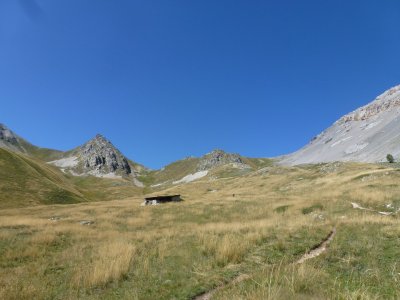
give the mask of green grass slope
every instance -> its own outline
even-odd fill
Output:
[[[269,158],[254,158],[244,157],[242,156],[241,158],[245,164],[247,164],[253,168],[255,170],[267,167],[273,166],[274,164],[274,160]]]
[[[28,154],[33,157],[41,160],[46,162],[56,160],[61,158],[64,156],[64,152],[62,151],[51,149],[38,147],[33,145],[21,138],[19,138],[19,141],[22,146],[27,152],[27,154]]]
[[[159,170],[143,170],[138,179],[145,184],[147,193],[169,187],[173,182],[181,179],[186,176],[198,172],[198,165],[202,158],[190,157],[172,163]],[[244,175],[250,172],[275,165],[273,159],[263,158],[250,158],[241,156],[242,161],[250,167],[243,169],[234,167],[230,164],[222,165],[211,169],[209,175],[216,178],[239,177]],[[152,185],[157,185],[157,187],[151,188]]]
[[[400,188],[400,169],[394,164],[329,163],[291,167],[274,166],[250,172],[240,177],[207,179],[202,179],[186,184],[176,185],[162,192],[182,194],[185,201],[154,206],[140,207],[141,198],[80,204],[68,206],[30,207],[0,211],[0,299],[195,299],[197,295],[214,290],[212,300],[241,299],[251,300],[286,299],[400,299],[400,267],[398,261],[400,254]],[[296,263],[305,254],[323,241],[334,227],[337,234],[323,253],[300,264]],[[370,210],[354,209],[350,202],[355,202]],[[92,220],[93,224],[89,226],[79,225],[80,220]],[[375,210],[395,213],[391,215],[378,214]],[[49,220],[51,216],[59,216],[57,221]]]
[[[101,201],[118,200],[136,196],[141,196],[143,193],[143,188],[135,186],[131,179],[123,178],[110,179],[106,178],[100,178],[92,176],[77,176],[67,175],[67,177],[74,185],[83,195],[88,201]]]
[[[172,182],[180,179],[184,177],[189,174],[195,173],[196,171],[199,160],[200,159],[191,157],[185,159],[174,162],[159,170],[143,172],[139,179],[142,182],[147,185],[157,184],[167,182]]]
[[[60,171],[37,160],[28,157],[24,155],[13,152],[0,148],[0,208],[8,207],[13,207],[28,206],[34,204],[76,203],[85,200],[83,196],[63,175]]]

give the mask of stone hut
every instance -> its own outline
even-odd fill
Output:
[[[180,195],[162,195],[164,196],[159,196],[147,197],[143,203],[143,205],[156,205],[168,202],[178,202],[182,200]]]

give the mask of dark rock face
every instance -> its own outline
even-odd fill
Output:
[[[239,154],[235,154],[227,153],[222,150],[213,150],[213,151],[207,154],[200,159],[198,166],[198,171],[209,170],[219,166],[228,164],[233,163],[244,165],[244,163],[241,158]]]
[[[122,155],[120,151],[113,146],[111,142],[106,139],[101,135],[96,135],[96,137],[85,144],[78,150],[78,156],[80,161],[84,162],[84,167],[85,171],[94,173],[92,175],[101,174],[114,173],[118,173],[122,175],[127,175],[132,172],[131,168],[126,158]]]
[[[0,139],[6,142],[12,143],[13,144],[17,144],[18,142],[17,138],[13,132],[7,128],[4,124],[0,124]]]

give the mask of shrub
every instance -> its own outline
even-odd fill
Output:
[[[393,163],[394,162],[394,158],[392,154],[387,154],[386,158],[389,163]]]

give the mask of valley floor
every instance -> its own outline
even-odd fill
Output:
[[[0,299],[190,299],[215,289],[211,299],[400,299],[400,230],[398,212],[400,201],[400,170],[387,165],[349,164],[326,164],[291,168],[269,167],[237,178],[213,179],[209,178],[172,187],[162,193],[182,194],[184,202],[154,206],[141,207],[142,198],[64,205],[37,206],[28,208],[0,210]],[[297,264],[303,256],[327,238],[335,227],[336,234],[321,254]],[[354,209],[353,202],[371,210]],[[375,211],[393,213],[387,216]]]

